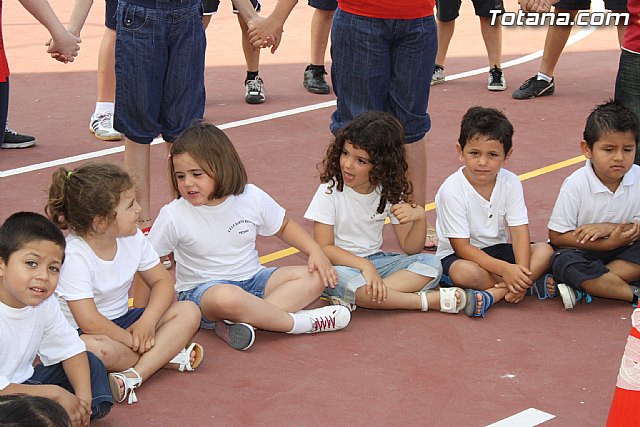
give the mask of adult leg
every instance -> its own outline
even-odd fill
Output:
[[[553,77],[556,66],[571,33],[572,25],[549,25],[544,44],[543,54],[539,70],[542,73],[550,77]],[[570,16],[570,21],[573,21],[578,11],[574,10],[561,10],[555,9],[554,14],[563,13],[568,13]]]
[[[491,25],[491,18],[485,17],[479,17],[480,21],[481,32],[487,53],[489,64],[489,68],[495,68],[493,67],[501,68],[502,48],[502,26],[498,21],[495,25]]]
[[[640,134],[640,81],[638,78],[640,71],[640,54],[630,52],[622,49],[621,52],[615,87],[615,99],[634,112],[638,120],[638,131]],[[637,146],[636,153],[636,158],[635,163],[640,165],[640,145]]]
[[[315,9],[312,17],[310,29],[310,37],[311,41],[310,46],[310,64],[313,65],[323,66],[325,62],[325,55],[328,43],[334,11],[332,10],[327,10]]]
[[[437,20],[437,35],[438,41],[437,54],[435,60],[435,64],[444,67],[449,46],[455,31],[455,20],[447,21],[443,21]]]

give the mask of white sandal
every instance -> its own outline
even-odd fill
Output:
[[[174,365],[178,365],[177,369],[181,372],[185,371],[183,370],[191,371],[195,370],[201,363],[204,356],[204,352],[203,348],[200,344],[193,342],[187,347],[183,349],[172,359],[167,364]],[[193,363],[191,363],[191,355],[192,351],[195,351],[195,357]]]
[[[452,313],[456,314],[465,308],[467,300],[466,292],[462,289],[458,287],[451,287],[449,288],[440,288],[440,311],[447,313]],[[456,291],[460,291],[460,301],[457,300],[456,295]]]
[[[128,404],[137,403],[137,398],[135,392],[135,388],[139,387],[142,383],[142,379],[138,372],[133,368],[130,368],[123,371],[109,374],[109,384],[113,400],[119,403],[124,401],[128,394],[129,395]],[[122,381],[124,388],[124,392],[121,398],[120,396],[120,386],[117,380],[119,379]],[[127,372],[135,374],[136,378],[126,377]]]

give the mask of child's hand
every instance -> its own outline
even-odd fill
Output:
[[[584,244],[589,241],[595,241],[601,238],[607,237],[612,233],[615,228],[609,224],[599,223],[601,224],[586,224],[578,227],[574,230],[573,234],[576,238],[577,243]]]
[[[517,293],[509,292],[505,295],[504,299],[509,303],[516,304],[524,300],[526,291],[524,291]]]
[[[73,426],[88,426],[89,424],[91,413],[91,408],[89,403],[79,398],[73,394],[58,386],[52,386],[56,388],[53,399],[63,407],[69,416]]]
[[[50,40],[44,45],[48,46],[47,52],[51,54],[52,58],[64,63],[73,62],[75,57],[80,49],[81,38],[77,37],[68,31],[59,37]]]
[[[611,249],[615,249],[627,245],[631,245],[637,242],[640,237],[640,225],[636,223],[621,223],[616,226],[609,236],[608,240],[611,244]]]
[[[337,275],[334,267],[328,258],[321,249],[320,249],[309,252],[308,265],[309,272],[318,271],[326,288],[329,285],[331,288],[335,288],[337,281]]]
[[[132,334],[133,340],[132,350],[139,354],[143,354],[151,349],[155,344],[155,325],[152,321],[148,321],[144,315],[139,319],[126,330]]]
[[[366,285],[365,286],[367,295],[371,295],[372,301],[380,303],[383,301],[386,301],[387,296],[387,292],[386,287],[376,268],[372,264],[361,271],[366,281]]]
[[[501,273],[504,282],[511,293],[518,293],[526,291],[532,284],[532,280],[530,278],[531,274],[530,270],[523,266],[516,264],[507,263]]]
[[[391,212],[398,220],[402,224],[418,221],[425,221],[425,213],[424,209],[420,206],[416,204],[412,203],[399,203],[391,206]]]
[[[254,48],[262,48],[271,47],[271,53],[275,53],[280,44],[283,31],[284,33],[283,25],[270,15],[266,18],[260,17],[251,18],[247,23],[248,29],[248,34],[250,41]]]

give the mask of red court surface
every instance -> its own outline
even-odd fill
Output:
[[[231,349],[210,331],[200,331],[195,338],[205,347],[205,362],[193,373],[160,372],[142,385],[135,405],[118,404],[100,425],[105,426],[368,425],[485,426],[532,408],[554,416],[544,426],[604,425],[630,323],[631,305],[598,299],[568,313],[558,299],[545,301],[529,298],[515,306],[500,302],[482,320],[440,313],[354,311],[350,326],[340,332],[296,337],[260,331],[252,348],[244,353]],[[472,105],[494,106],[503,110],[515,125],[514,155],[505,167],[523,176],[533,240],[546,240],[546,224],[562,180],[580,165],[578,144],[588,112],[598,103],[612,97],[619,52],[614,28],[600,28],[565,49],[555,73],[557,88],[555,96],[525,101],[512,100],[510,93],[538,70],[539,58],[503,69],[510,88],[500,94],[486,91],[486,72],[457,79],[432,88],[429,108],[433,124],[429,137],[428,201],[432,201],[439,184],[459,167],[455,146],[461,115]],[[285,28],[284,40],[277,54],[262,53],[261,73],[266,83],[267,103],[255,107],[244,104],[244,68],[237,22],[226,4],[209,27],[206,78],[208,96],[206,119],[227,129],[249,172],[250,181],[267,191],[310,231],[312,225],[301,218],[318,184],[316,168],[331,137],[327,127],[332,109],[333,95],[311,95],[302,86],[302,73],[308,59],[310,8],[300,1]],[[42,211],[51,174],[57,165],[74,166],[95,155],[94,161],[122,162],[121,142],[99,142],[86,129],[95,103],[97,52],[102,33],[103,2],[96,2],[83,32],[81,54],[73,64],[61,65],[48,58],[43,48],[47,33],[15,2],[4,2],[5,46],[12,71],[10,125],[16,130],[36,134],[39,145],[27,150],[0,151],[0,221],[16,210]],[[470,3],[465,2],[446,64],[448,76],[488,66],[479,28]],[[503,64],[542,49],[545,28],[504,28]],[[154,192],[152,200],[154,214],[168,200],[164,144],[152,147]],[[259,240],[260,255],[277,258],[268,265],[304,264],[306,259],[299,254],[281,257],[286,245],[274,238]],[[536,426],[535,410],[520,415],[521,424],[507,421],[503,425]],[[51,1],[60,16],[68,18],[72,2]],[[385,231],[387,249],[398,248],[389,229]],[[507,10],[516,11],[516,1],[508,0]],[[274,2],[265,2],[265,13],[271,10]]]

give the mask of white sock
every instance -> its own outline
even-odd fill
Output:
[[[536,78],[538,80],[543,80],[549,83],[552,81],[553,77],[551,76],[549,76],[541,72],[538,72]]]
[[[96,115],[97,115],[108,113],[112,113],[113,115],[114,109],[114,103],[112,102],[96,102],[96,107],[94,113]]]
[[[293,319],[294,325],[292,329],[286,333],[293,334],[300,334],[307,333],[311,331],[313,327],[312,321],[310,316],[296,313],[289,313]]]

